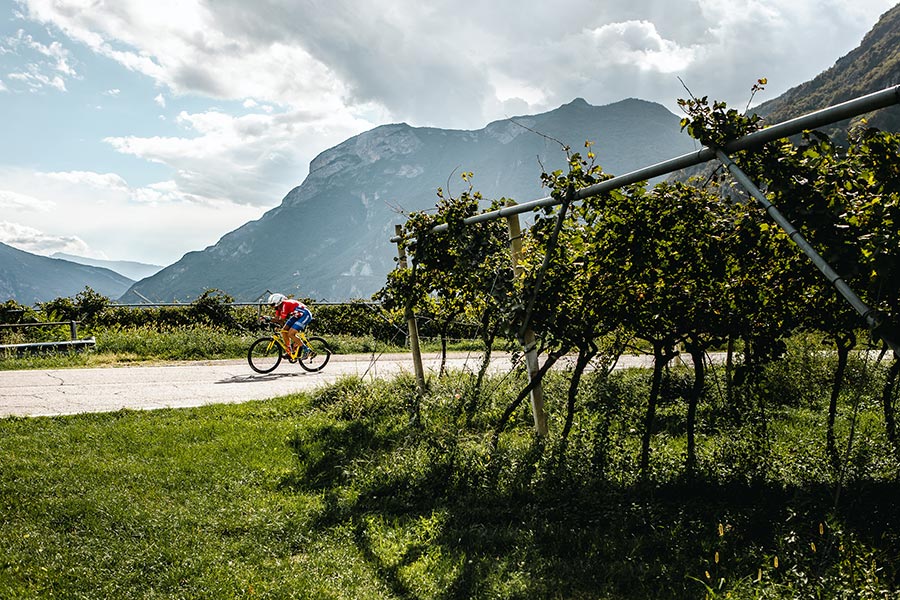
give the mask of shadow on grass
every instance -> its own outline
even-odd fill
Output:
[[[878,580],[887,588],[896,589],[900,551],[900,514],[895,508],[900,486],[895,482],[862,481],[843,487],[837,509],[833,486],[790,487],[771,482],[754,484],[693,480],[626,486],[600,480],[563,461],[550,466],[541,443],[483,461],[446,437],[424,434],[413,440],[406,434],[368,421],[326,421],[304,429],[290,443],[300,462],[297,470],[282,481],[284,488],[323,494],[326,506],[308,526],[317,531],[340,526],[350,526],[357,550],[383,584],[399,598],[421,598],[409,568],[428,563],[431,575],[444,583],[439,598],[483,598],[510,581],[520,581],[519,587],[498,597],[573,598],[703,598],[707,585],[788,585],[801,594],[824,582],[851,587],[865,575],[866,561],[879,563]],[[384,550],[387,537],[392,540],[394,550]],[[407,539],[398,549],[396,539]]]

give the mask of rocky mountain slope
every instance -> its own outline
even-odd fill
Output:
[[[579,152],[587,139],[592,141],[599,161],[609,173],[619,174],[693,150],[695,143],[679,131],[679,118],[658,104],[632,99],[597,107],[579,99],[550,112],[495,122],[478,131],[417,128],[404,124],[384,125],[354,137],[320,154],[311,164],[308,178],[284,198],[280,206],[223,237],[216,245],[191,253],[155,275],[137,283],[121,300],[138,301],[135,291],[155,301],[191,300],[209,288],[218,288],[241,300],[255,300],[268,290],[321,300],[367,298],[384,284],[386,274],[394,267],[395,247],[390,241],[396,224],[404,222],[403,212],[433,208],[439,186],[455,196],[463,190],[462,171],[474,171],[473,186],[489,200],[504,197],[525,202],[548,194],[540,186],[540,173],[565,166],[566,157],[560,142]]]
[[[884,14],[873,28],[864,38],[858,47],[840,59],[830,68],[813,79],[789,90],[780,96],[756,107],[756,112],[764,117],[768,123],[776,123],[870,93],[900,84],[900,3]],[[865,116],[869,124],[884,130],[900,131],[900,107],[896,105]],[[847,127],[848,123],[844,122],[827,129],[828,133],[833,134]]]

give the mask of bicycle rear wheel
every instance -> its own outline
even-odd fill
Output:
[[[282,359],[281,349],[271,336],[260,338],[253,342],[249,348],[247,356],[249,365],[254,371],[264,374],[272,372],[280,363]]]
[[[329,361],[332,354],[332,349],[326,340],[317,336],[313,336],[306,338],[311,352],[307,357],[298,356],[298,362],[303,369],[309,372],[317,372],[322,370]]]

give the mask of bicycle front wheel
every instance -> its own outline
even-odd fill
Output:
[[[250,366],[254,371],[264,374],[272,372],[280,363],[282,359],[281,349],[271,336],[260,338],[253,342],[249,348],[247,356],[248,362]]]
[[[306,357],[298,356],[298,361],[301,367],[308,372],[317,372],[322,370],[329,361],[332,354],[332,349],[325,339],[317,336],[313,336],[307,338],[307,344],[311,351]]]

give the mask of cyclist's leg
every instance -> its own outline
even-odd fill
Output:
[[[304,345],[300,336],[300,332],[305,330],[307,326],[311,321],[312,317],[311,312],[307,309],[299,310],[299,313],[292,325],[292,338],[296,346]]]
[[[300,332],[304,327],[300,319],[294,319],[294,322],[291,323],[291,327],[288,335],[293,345],[294,351],[298,351],[303,346],[302,341],[300,337]]]
[[[288,319],[281,330],[280,333],[285,346],[290,353],[291,349],[291,334],[293,330],[291,327],[294,323],[291,323],[291,319]]]

